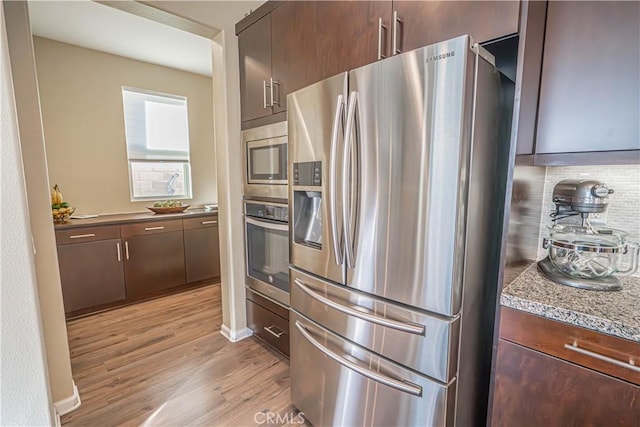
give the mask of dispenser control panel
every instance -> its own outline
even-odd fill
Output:
[[[293,186],[322,186],[322,161],[315,161],[313,162],[309,162],[293,163]]]

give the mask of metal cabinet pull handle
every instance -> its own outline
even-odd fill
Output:
[[[279,333],[273,331],[272,328],[276,327],[273,325],[269,325],[271,326],[265,326],[263,329],[271,334],[277,338],[279,338],[285,333],[284,331],[280,331]]]
[[[266,80],[263,80],[263,108],[265,109],[269,107],[268,103],[267,102],[267,85]]]
[[[117,261],[121,262],[121,246],[119,242],[116,243],[117,249]]]
[[[386,385],[400,391],[417,396],[422,396],[422,387],[407,381],[400,380],[379,374],[379,373],[360,366],[353,362],[342,357],[323,346],[311,336],[304,326],[300,322],[296,320],[295,326],[305,339],[317,349],[324,354],[338,363],[372,380]]]
[[[72,239],[85,238],[94,237],[97,235],[94,233],[89,233],[91,234],[72,235],[68,238]]]
[[[398,25],[403,23],[403,20],[398,16],[398,12],[394,10],[393,13],[393,17],[392,40],[392,55],[395,55],[402,52],[398,46]]]
[[[157,226],[153,227],[145,227],[145,231],[162,230],[166,227],[163,226]]]
[[[338,303],[324,296],[319,294],[305,285],[300,279],[296,278],[294,282],[302,291],[310,297],[317,300],[326,305],[338,311],[382,326],[401,331],[423,336],[425,335],[425,326],[389,319],[376,315],[360,311],[355,309]]]
[[[271,104],[270,106],[272,107],[276,105],[280,106],[280,98],[278,95],[278,101],[275,100],[274,93],[274,85],[276,85],[280,86],[280,83],[272,78],[271,76],[270,81],[270,86]],[[278,93],[279,95],[279,91],[278,89]]]
[[[211,220],[207,221],[201,221],[202,226],[203,225],[212,224],[216,224],[219,222],[216,220]]]
[[[125,256],[126,260],[129,260],[129,250],[128,243],[129,242],[125,241]]]
[[[386,58],[386,55],[384,55],[383,50],[383,32],[389,28],[383,24],[383,22],[382,18],[379,18],[378,23],[378,43],[377,58],[378,60]]]
[[[640,372],[640,367],[635,365],[634,361],[630,357],[629,362],[623,362],[619,360],[590,351],[579,347],[577,341],[574,341],[573,344],[565,344],[564,348],[602,361],[610,363],[614,365],[629,369],[636,372]]]

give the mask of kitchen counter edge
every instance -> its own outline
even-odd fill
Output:
[[[558,284],[546,278],[537,268],[537,263],[533,263],[503,289],[500,299],[501,305],[532,314],[587,329],[640,343],[640,277],[622,277],[623,289],[619,291],[608,292],[584,290]]]
[[[180,213],[166,214],[157,214],[150,212],[145,212],[122,214],[115,214],[101,215],[95,218],[81,219],[71,219],[64,223],[60,224],[54,224],[55,230],[60,230],[93,226],[108,225],[116,225],[132,223],[159,221],[200,217],[213,216],[218,216],[218,209],[206,210],[203,208],[192,208]]]

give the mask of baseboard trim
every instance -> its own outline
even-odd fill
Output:
[[[238,331],[232,331],[230,328],[223,324],[221,327],[220,333],[228,340],[231,342],[237,342],[247,338],[253,335],[253,331],[249,328],[245,328]]]
[[[62,416],[78,408],[81,404],[79,392],[77,387],[74,381],[72,379],[73,387],[73,394],[66,398],[65,398],[53,403],[58,417]]]

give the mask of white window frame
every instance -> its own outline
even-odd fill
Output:
[[[125,129],[125,143],[127,154],[130,198],[132,202],[138,201],[161,200],[187,200],[192,198],[190,154],[190,142],[188,122],[188,104],[186,96],[181,96],[126,86],[122,86],[123,114]],[[136,112],[140,114],[140,109],[127,111],[127,103],[125,99],[127,95],[136,93],[148,96],[152,102],[154,97],[160,102],[165,101],[169,105],[173,99],[178,104],[184,104],[186,111],[186,126],[187,150],[161,150],[147,148],[146,134],[140,135],[140,126],[145,126],[146,122],[142,118],[142,125],[140,122],[127,125],[131,120],[126,114],[132,115]],[[184,194],[178,195],[142,196],[136,196],[134,192],[134,177],[132,163],[159,163],[182,164],[184,187]]]

